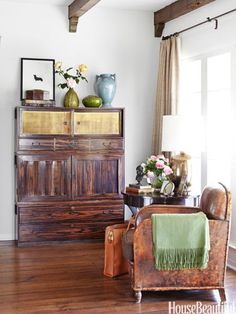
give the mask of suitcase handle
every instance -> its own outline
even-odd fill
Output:
[[[113,232],[111,230],[108,234],[108,242],[111,243],[113,242],[114,238]]]

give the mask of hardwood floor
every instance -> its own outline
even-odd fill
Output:
[[[158,293],[151,292],[143,294],[142,304],[135,304],[129,281],[128,274],[115,279],[108,278],[103,276],[103,243],[89,243],[63,244],[51,246],[24,248],[18,248],[12,244],[0,243],[0,314],[8,314],[67,313],[86,314],[101,313],[105,314],[116,313],[122,314],[131,313],[145,313],[168,314],[168,301],[175,302],[179,305],[195,304],[198,300],[208,305],[220,302],[218,291],[167,292]],[[227,302],[230,303],[236,300],[236,272],[227,270],[226,285]],[[230,313],[225,310],[225,314]]]

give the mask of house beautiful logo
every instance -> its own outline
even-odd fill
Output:
[[[236,312],[236,303],[234,302],[230,303],[226,303],[222,302],[217,304],[202,304],[204,303],[198,301],[194,304],[178,304],[175,302],[169,302],[168,309],[169,309],[168,314],[235,314]]]

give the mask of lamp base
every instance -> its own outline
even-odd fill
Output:
[[[180,152],[180,154],[173,156],[171,161],[171,165],[173,172],[173,177],[174,175],[173,183],[174,181],[176,187],[175,191],[177,194],[184,195],[188,195],[190,191],[191,181],[191,156],[183,152]]]

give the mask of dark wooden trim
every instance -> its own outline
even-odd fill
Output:
[[[69,32],[76,32],[77,30],[77,28],[79,17],[74,16],[74,17],[69,18]]]
[[[208,4],[216,0],[178,0],[167,6],[155,12],[154,13],[155,36],[156,37],[161,37],[166,22],[168,22],[174,19],[191,12],[192,11]]]
[[[161,37],[165,26],[165,23],[159,23],[155,24],[155,37]]]
[[[78,20],[80,16],[81,16],[89,10],[101,0],[75,0],[69,5],[68,9],[69,27],[69,32],[76,32],[77,28]]]
[[[13,247],[11,246],[15,247],[16,245],[16,240],[1,240],[0,243],[0,247],[6,246]]]

